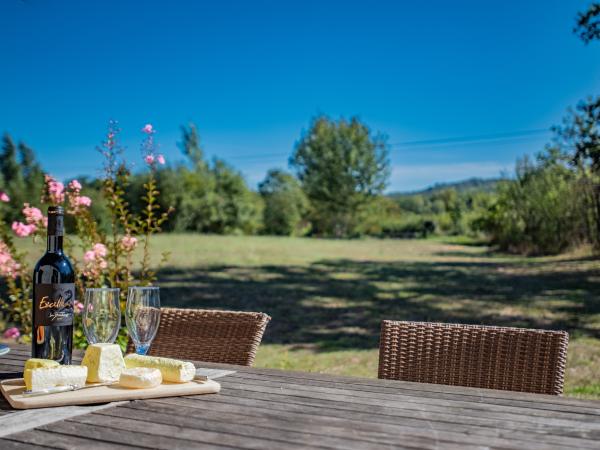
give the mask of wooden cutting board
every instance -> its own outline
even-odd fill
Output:
[[[107,386],[100,386],[74,391],[29,397],[21,395],[25,389],[24,379],[15,379],[5,380],[0,383],[0,389],[11,406],[16,409],[29,409],[62,406],[104,403],[119,401],[205,394],[216,393],[220,392],[220,384],[212,380],[205,381],[197,380],[185,383],[164,383],[154,388],[136,389],[122,388],[118,384]]]

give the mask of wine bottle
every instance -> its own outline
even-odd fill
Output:
[[[75,298],[75,273],[69,260],[63,252],[64,220],[64,209],[59,206],[50,206],[48,210],[47,251],[36,264],[33,275],[32,340],[32,357],[37,358],[51,359],[63,364],[71,364],[73,329],[73,310]]]

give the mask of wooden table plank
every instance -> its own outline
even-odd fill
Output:
[[[266,400],[241,398],[241,403],[228,401],[234,397],[219,396],[215,403],[224,403],[234,406],[226,411],[237,412],[263,417],[266,412],[276,412],[281,417],[285,417],[290,412],[319,417],[322,421],[328,418],[335,418],[347,423],[346,429],[353,429],[357,426],[365,426],[369,429],[381,425],[402,425],[402,434],[396,430],[396,435],[404,437],[407,432],[423,430],[429,435],[445,436],[456,432],[459,441],[466,443],[490,445],[498,439],[502,439],[503,447],[509,447],[509,442],[527,442],[529,445],[518,444],[515,448],[557,448],[555,443],[559,440],[562,448],[598,448],[596,441],[577,439],[560,436],[533,435],[527,432],[518,433],[511,430],[481,427],[476,427],[428,420],[425,414],[409,418],[400,418],[374,414],[360,410],[347,410],[331,409],[321,406],[309,406],[291,403],[279,403],[272,400]],[[220,406],[214,405],[207,406],[205,402],[190,398],[164,399],[164,403],[183,404],[208,411],[203,413],[202,417],[224,409]]]
[[[239,374],[251,376],[263,375],[271,379],[273,377],[300,380],[305,384],[311,381],[322,382],[333,382],[359,389],[363,387],[384,388],[415,392],[419,395],[433,394],[454,395],[470,397],[492,402],[506,400],[513,402],[517,401],[520,405],[525,406],[529,403],[539,406],[547,404],[554,405],[566,405],[569,409],[579,406],[600,415],[600,400],[583,400],[552,395],[534,394],[523,392],[518,392],[464,387],[390,380],[383,380],[372,378],[366,378],[328,375],[311,372],[291,372],[274,369],[243,369],[238,369]],[[209,367],[213,363],[201,363]],[[223,364],[218,367],[225,367]]]
[[[247,409],[242,409],[237,405],[226,403],[207,405],[198,401],[194,408],[203,409],[201,427],[210,422],[224,422],[228,428],[232,422],[236,424],[236,433],[240,424],[250,424],[254,429],[271,428],[278,430],[301,430],[307,434],[348,437],[360,442],[359,448],[375,443],[397,446],[400,440],[405,445],[409,442],[417,448],[468,448],[490,448],[491,442],[489,437],[476,435],[467,437],[462,433],[450,432],[440,433],[436,430],[425,426],[412,427],[401,424],[388,424],[334,417],[323,411],[321,416],[317,413],[293,412],[252,406]],[[148,406],[140,406],[138,402],[134,402],[126,407],[107,410],[99,414],[108,415],[125,415],[130,413],[121,413],[120,409],[147,409],[155,413],[163,411],[165,420],[173,420],[171,416],[186,413],[190,418],[198,415],[189,410],[189,405],[172,404],[153,402]],[[494,444],[507,448],[521,449],[527,447],[537,449],[557,448],[553,445],[537,444],[532,445],[528,442],[518,440],[494,439]],[[157,415],[153,420],[160,420]]]
[[[324,443],[342,442],[350,447],[363,447],[369,444],[378,444],[397,445],[398,437],[387,438],[379,433],[369,430],[365,432],[356,429],[348,430],[346,421],[339,421],[332,425],[325,422],[326,417],[295,414],[284,414],[268,411],[256,411],[242,413],[239,408],[234,409],[233,413],[212,405],[204,405],[201,422],[193,418],[197,413],[197,408],[191,408],[181,405],[153,403],[149,404],[142,404],[138,402],[133,402],[126,407],[112,409],[103,415],[122,417],[135,416],[139,410],[151,420],[158,423],[173,423],[173,416],[187,415],[182,424],[177,418],[177,423],[184,425],[191,421],[193,427],[200,427],[215,431],[228,432],[231,428],[230,424],[235,422],[235,432],[244,435],[254,435],[258,432],[262,435],[275,433],[278,437],[280,430],[295,432],[301,431],[305,443],[317,442],[321,444],[323,436],[327,438]],[[432,442],[429,436],[422,441],[422,448],[429,448]],[[352,444],[346,444],[350,437]],[[328,438],[342,438],[333,440]]]
[[[518,407],[505,404],[486,403],[484,399],[467,396],[455,396],[448,397],[441,395],[437,397],[431,396],[418,396],[413,391],[405,392],[406,391],[396,392],[389,389],[383,392],[378,392],[371,389],[366,391],[354,389],[339,383],[327,383],[311,381],[304,383],[282,381],[269,377],[255,378],[246,373],[236,373],[225,379],[226,383],[238,383],[231,385],[240,388],[247,385],[251,390],[253,386],[268,386],[278,389],[282,387],[296,391],[301,394],[304,390],[308,393],[321,393],[325,395],[342,395],[349,401],[372,403],[375,399],[379,405],[382,401],[387,402],[416,403],[420,405],[443,405],[450,408],[454,407],[469,410],[484,411],[517,412],[521,417],[524,409],[533,416],[552,416],[561,415],[561,411],[556,411],[548,408],[547,404],[537,405],[527,402],[523,407],[520,403]],[[598,422],[600,417],[593,409],[587,408],[574,407],[566,414],[562,414],[563,417],[574,417],[585,421]]]
[[[4,439],[0,439],[0,448],[3,450],[41,450],[55,448],[51,447],[38,445],[15,441]]]
[[[418,409],[407,409],[405,404],[401,401],[394,401],[372,400],[362,398],[358,401],[341,393],[339,395],[297,390],[285,387],[276,388],[257,385],[248,385],[233,383],[223,380],[222,385],[225,392],[241,396],[269,400],[275,402],[289,403],[319,407],[327,407],[343,411],[352,411],[358,409],[362,411],[383,416],[391,416],[395,418],[410,418],[417,414],[427,414],[428,420],[456,423],[462,423],[475,426],[491,426],[495,428],[516,429],[522,428],[534,431],[538,424],[543,425],[547,422],[541,417],[531,417],[529,422],[522,422],[510,421],[503,418],[499,419],[486,418],[453,414],[451,410],[444,413],[438,413],[428,410],[425,406]],[[587,423],[580,427],[582,431],[600,430],[598,423]]]
[[[570,412],[579,411],[583,413],[600,415],[600,401],[574,399],[557,396],[502,391],[483,389],[436,385],[398,381],[343,377],[342,379],[333,376],[321,374],[313,374],[309,377],[289,377],[285,371],[263,374],[255,370],[241,369],[231,377],[263,380],[278,381],[286,384],[301,383],[301,385],[310,385],[351,389],[356,392],[377,392],[396,395],[410,395],[422,398],[428,398],[466,401],[489,404],[515,406],[522,408],[549,409],[559,411],[563,409]]]
[[[131,444],[122,444],[117,441],[111,440],[95,440],[80,436],[84,433],[83,429],[76,433],[66,434],[61,433],[35,429],[29,431],[17,433],[1,439],[0,443],[8,441],[24,445],[15,447],[19,449],[24,448],[29,448],[28,445],[42,446],[46,448],[73,450],[91,449],[96,450],[126,450],[140,448],[154,448],[149,446],[144,447]]]
[[[386,448],[474,450],[486,448],[547,450],[560,449],[600,449],[600,403],[552,396],[392,381],[240,367],[197,362],[196,366],[238,370],[236,374],[220,379],[223,389],[219,395],[137,401],[70,418],[0,438],[0,448],[165,448],[221,448],[266,449],[304,448],[339,449]],[[0,357],[0,378],[18,374],[30,352],[28,346],[17,346],[5,357]],[[5,404],[0,403],[0,414],[12,414]],[[79,351],[73,361],[78,362],[81,356]]]
[[[417,423],[422,420],[481,427],[491,427],[497,429],[503,429],[519,431],[527,431],[533,433],[551,434],[588,439],[598,439],[600,435],[600,427],[598,423],[579,423],[575,421],[563,421],[556,423],[549,420],[528,421],[518,422],[513,416],[510,421],[501,416],[491,416],[463,414],[460,410],[456,410],[454,414],[447,413],[443,414],[429,408],[400,409],[399,414],[390,414],[388,409],[379,410],[375,408],[370,408],[366,411],[372,415],[374,421],[384,421],[379,415],[392,416],[392,420],[401,420],[405,423]],[[287,405],[294,405],[318,408],[327,408],[331,414],[340,414],[344,411],[353,411],[357,409],[352,406],[339,408],[338,405],[325,402],[292,402],[274,397],[270,397],[263,400],[274,403],[278,402]],[[220,396],[216,401],[230,397],[225,394]],[[256,403],[256,397],[252,400]],[[361,408],[364,413],[366,410]]]
[[[504,414],[509,417],[520,420],[527,420],[531,416],[563,419],[567,422],[587,422],[598,423],[599,419],[598,414],[590,413],[590,409],[584,409],[579,412],[568,411],[570,412],[557,411],[543,407],[533,408],[531,402],[527,402],[527,415],[523,417],[523,407],[517,407],[509,405],[490,403],[483,403],[481,398],[473,400],[470,396],[444,395],[417,396],[413,391],[400,391],[387,387],[378,390],[372,387],[362,388],[360,390],[352,389],[342,383],[333,382],[312,381],[303,385],[295,383],[286,385],[298,389],[328,392],[333,392],[332,388],[347,390],[352,397],[359,397],[401,400],[406,408],[411,408],[410,404],[416,404],[415,408],[420,408],[430,404],[432,408],[439,407],[447,407],[453,409],[459,409],[463,412],[470,412],[474,414],[487,416],[497,414]],[[282,382],[275,377],[256,376],[252,373],[236,373],[227,378],[228,382],[235,379],[241,383],[251,382],[257,380],[269,382]]]
[[[351,439],[343,439],[320,435],[313,435],[299,431],[271,430],[251,426],[247,428],[238,423],[231,423],[207,421],[205,417],[201,418],[168,414],[162,415],[151,410],[134,410],[114,408],[109,415],[94,414],[77,418],[72,421],[80,423],[100,424],[107,427],[129,431],[139,431],[156,435],[176,436],[181,439],[186,439],[194,442],[228,444],[236,448],[253,449],[278,450],[282,448],[300,449],[308,447],[362,449],[365,444]],[[375,445],[371,446],[375,450],[388,450],[394,447],[389,445]],[[125,414],[116,414],[120,410]]]

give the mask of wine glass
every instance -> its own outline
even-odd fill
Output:
[[[135,286],[129,288],[125,315],[126,323],[129,334],[134,343],[137,354],[144,355],[146,354],[157,332],[160,321],[160,299],[158,287],[141,287]]]
[[[121,313],[119,297],[120,288],[88,288],[85,292],[82,319],[84,331],[88,341],[90,344],[101,343],[114,343],[119,332],[121,321]]]

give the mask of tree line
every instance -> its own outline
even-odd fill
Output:
[[[197,127],[193,124],[182,127],[179,146],[186,159],[183,163],[171,164],[160,168],[155,174],[162,210],[174,205],[175,210],[163,231],[186,231],[221,234],[240,234],[311,235],[345,237],[361,235],[361,222],[373,201],[380,199],[389,179],[389,151],[385,136],[373,132],[357,118],[334,120],[321,115],[312,121],[308,130],[301,136],[290,158],[291,173],[280,169],[271,169],[256,191],[250,188],[241,173],[219,157],[207,161]],[[5,220],[18,220],[23,203],[38,204],[43,182],[43,171],[32,150],[24,143],[15,143],[7,133],[3,138],[0,165],[0,190],[8,192],[13,200]],[[92,211],[100,227],[106,226],[106,205],[101,195],[101,181],[83,176],[79,179],[92,202]],[[126,199],[133,211],[139,211],[144,206],[140,203],[144,184],[148,175],[133,173],[126,191]]]

